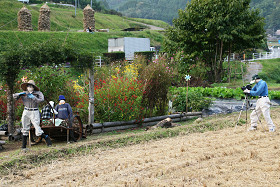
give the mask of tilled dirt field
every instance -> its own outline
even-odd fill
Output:
[[[0,181],[3,186],[114,186],[141,186],[145,187],[154,186],[252,186],[280,186],[280,136],[279,131],[271,134],[262,128],[254,132],[247,132],[245,126],[240,126],[236,128],[229,128],[214,132],[198,133],[160,140],[121,148],[106,150],[96,150],[90,154],[72,158],[57,160],[50,164],[31,169],[25,170],[19,175],[15,175],[11,174],[5,177]]]

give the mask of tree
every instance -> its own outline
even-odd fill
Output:
[[[51,42],[50,41],[45,43],[38,43],[31,46],[25,47],[21,45],[14,45],[5,51],[0,52],[0,77],[3,82],[7,85],[7,117],[8,129],[9,133],[14,133],[14,121],[15,117],[14,108],[14,102],[13,97],[15,82],[22,68],[30,67],[35,66],[39,66],[45,64],[61,64],[66,62],[70,62],[74,66],[85,68],[92,67],[93,58],[93,54],[83,53],[78,53],[73,50],[70,46],[62,44],[59,41]]]
[[[259,15],[258,10],[250,10],[249,4],[251,0],[234,0],[230,1],[218,0],[193,0],[186,6],[185,10],[178,10],[179,17],[173,20],[174,26],[170,27],[166,33],[165,48],[170,54],[175,53],[178,49],[184,53],[187,61],[190,63],[195,63],[198,61],[202,61],[210,69],[209,76],[209,80],[218,82],[221,81],[222,75],[224,71],[223,64],[224,58],[231,53],[257,47],[263,40],[265,36],[264,21]]]

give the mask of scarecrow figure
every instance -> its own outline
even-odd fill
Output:
[[[257,123],[259,120],[261,113],[263,114],[265,121],[266,121],[269,128],[269,132],[275,132],[275,126],[270,116],[270,100],[268,96],[268,88],[267,83],[263,80],[262,80],[257,74],[252,77],[252,82],[251,80],[250,84],[256,83],[256,85],[251,89],[253,90],[247,90],[249,89],[244,90],[244,93],[249,94],[252,96],[258,96],[258,98],[255,109],[251,114],[250,119],[251,117],[251,126],[248,130],[248,131],[252,131],[257,130]]]
[[[22,143],[22,149],[24,150],[26,149],[28,134],[29,136],[30,124],[32,123],[35,128],[35,132],[36,136],[40,136],[46,140],[47,146],[51,146],[52,144],[49,136],[45,134],[44,133],[40,126],[40,113],[38,107],[39,103],[43,102],[44,100],[44,95],[40,92],[38,87],[36,86],[34,81],[30,79],[27,83],[23,83],[21,86],[23,92],[13,94],[13,98],[17,100],[21,98],[23,102],[24,106],[24,110],[21,119],[23,128],[22,129],[23,138]]]
[[[60,95],[58,100],[59,102],[59,104],[55,106],[55,111],[59,112],[58,113],[55,117],[61,120],[67,120],[69,123],[69,127],[72,128],[73,118],[73,112],[71,107],[69,103],[66,103],[66,99],[64,95]],[[75,137],[74,138],[74,134],[73,130],[70,130],[70,137],[71,141],[77,142],[75,141],[77,141]]]
[[[41,118],[44,119],[50,119],[54,117],[53,115],[55,114],[55,115],[59,113],[54,109],[54,103],[55,102],[51,101],[42,109],[42,114]]]

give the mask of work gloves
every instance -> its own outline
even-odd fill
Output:
[[[33,94],[29,93],[28,95],[27,93],[27,97],[31,99],[33,99],[35,96]]]
[[[247,94],[251,93],[249,92],[251,91],[247,89],[246,88],[243,92]]]
[[[255,82],[257,81],[253,80],[249,83],[252,84],[257,83]]]

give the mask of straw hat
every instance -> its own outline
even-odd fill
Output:
[[[27,91],[27,87],[28,85],[32,85],[34,87],[34,91],[39,91],[39,89],[35,84],[34,80],[30,80],[26,83],[23,83],[21,86],[21,88],[25,91]]]

